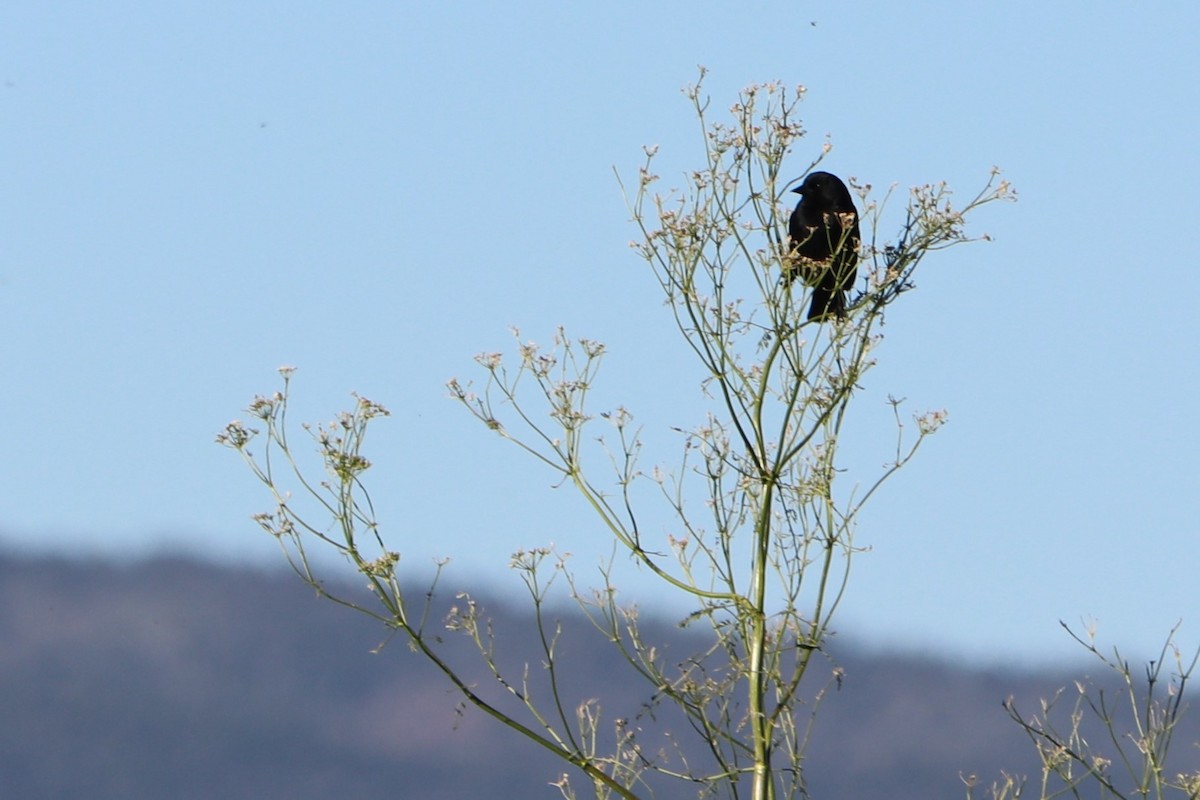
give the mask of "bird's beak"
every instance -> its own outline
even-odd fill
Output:
[[[801,185],[800,187],[792,188],[794,189],[790,190],[792,193],[803,194],[803,189]]]

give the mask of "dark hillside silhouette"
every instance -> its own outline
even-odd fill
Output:
[[[386,631],[361,616],[319,600],[292,575],[218,566],[182,559],[160,559],[128,565],[56,558],[0,557],[0,797],[61,799],[330,797],[555,798],[559,763],[474,710],[456,715],[457,699],[432,669],[397,640],[373,655]],[[813,798],[927,798],[964,796],[957,774],[974,772],[987,782],[1004,770],[1031,773],[1037,768],[1032,749],[1001,709],[1001,700],[1013,693],[1029,710],[1073,676],[974,671],[923,659],[864,656],[849,648],[839,656],[845,683],[823,705],[808,767]],[[575,632],[564,639],[579,698],[600,697],[612,713],[635,714],[646,689],[623,678],[617,662],[599,639]],[[514,664],[528,623],[519,611],[497,608],[502,660]],[[657,634],[681,653],[689,635],[664,620]],[[452,651],[470,657],[466,644],[447,634]],[[585,622],[567,619],[569,630],[590,631]],[[1194,726],[1179,734],[1189,742],[1197,739]],[[453,580],[444,585],[447,604],[453,597]]]

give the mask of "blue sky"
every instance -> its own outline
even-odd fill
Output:
[[[932,257],[896,313],[860,404],[859,452],[886,459],[887,394],[908,397],[914,410],[947,407],[951,421],[869,509],[858,536],[874,550],[858,560],[840,628],[861,641],[1003,664],[1075,656],[1057,621],[1096,617],[1102,640],[1147,655],[1180,617],[1182,643],[1200,642],[1198,453],[1197,270],[1190,240],[1200,210],[1195,98],[1199,7],[1192,4],[1036,3],[778,4],[511,4],[116,3],[7,5],[0,13],[0,411],[6,429],[0,471],[0,542],[12,547],[121,557],[180,550],[238,562],[276,564],[276,547],[248,519],[269,500],[213,435],[257,394],[277,388],[276,366],[294,364],[297,418],[326,421],[358,391],[394,411],[372,436],[374,496],[391,539],[412,566],[449,554],[457,583],[516,584],[504,566],[513,549],[558,541],[584,573],[608,548],[580,501],[519,452],[490,435],[445,397],[444,381],[475,375],[474,353],[509,347],[508,325],[544,342],[558,325],[609,344],[602,391],[631,408],[661,449],[646,459],[673,463],[667,428],[699,421],[698,376],[644,267],[627,247],[634,234],[612,171],[634,176],[645,144],[658,144],[664,183],[697,163],[697,127],[681,90],[704,64],[714,108],[726,108],[745,84],[776,79],[809,87],[802,114],[810,134],[793,155],[798,175],[828,138],[834,146],[824,168],[883,187],[946,180],[966,196],[998,165],[1017,188],[1021,202],[985,208],[973,228],[996,239]],[[628,593],[650,607],[670,602],[634,575]]]

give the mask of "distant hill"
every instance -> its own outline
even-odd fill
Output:
[[[459,700],[432,669],[397,639],[375,654],[387,632],[364,617],[316,598],[294,576],[163,558],[133,564],[8,556],[0,560],[0,798],[82,800],[153,798],[191,799],[377,797],[504,800],[560,797],[548,783],[563,770],[560,764],[476,711],[455,712]],[[1001,710],[1002,699],[1013,694],[1030,710],[1074,676],[974,670],[926,659],[866,655],[849,649],[836,655],[845,681],[823,704],[807,767],[813,798],[916,800],[963,797],[959,774],[977,773],[986,784],[1003,770],[1034,775],[1038,766],[1032,747]],[[564,658],[573,678],[570,704],[598,696],[609,713],[636,714],[647,690],[624,675],[609,649],[582,621],[565,616]],[[518,663],[530,629],[523,610],[491,608],[501,632],[499,656],[508,664]],[[689,634],[664,620],[655,633],[678,652],[686,652]],[[470,664],[466,643],[448,634],[449,654]],[[1195,725],[1177,734],[1190,742],[1199,739]],[[695,797],[694,790],[681,787],[671,798]]]

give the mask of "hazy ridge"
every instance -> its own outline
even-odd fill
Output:
[[[457,696],[398,638],[374,654],[387,632],[362,616],[319,600],[293,576],[177,559],[159,559],[124,565],[109,562],[9,556],[0,561],[0,798],[312,798],[366,796],[461,798],[557,798],[557,790],[547,785],[562,769],[556,761],[477,712],[456,713]],[[960,772],[989,781],[1004,771],[1036,775],[1035,751],[1000,708],[1011,693],[1031,712],[1039,698],[1069,684],[1072,674],[976,669],[910,656],[865,655],[849,647],[836,657],[846,676],[822,707],[807,769],[813,798],[908,798],[963,797]],[[601,697],[607,714],[636,714],[647,689],[626,677],[599,637],[587,635],[584,622],[565,617],[564,660],[571,671],[574,700]],[[525,656],[537,663],[536,651],[523,651],[529,625],[520,610],[491,608],[501,634],[500,659],[515,668]],[[658,631],[669,646],[685,652],[688,634],[665,620]],[[1190,717],[1176,750],[1194,759],[1197,730]],[[471,664],[471,650],[458,636],[446,635],[449,656]],[[475,672],[485,692],[491,690],[484,674]],[[668,797],[694,797],[683,787]]]

